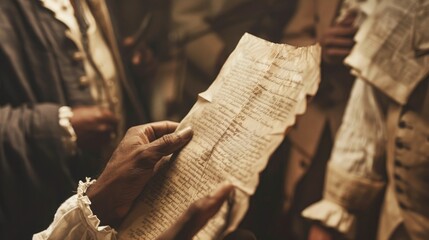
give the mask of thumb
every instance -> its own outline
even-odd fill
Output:
[[[189,142],[193,135],[193,131],[191,127],[187,127],[179,131],[169,134],[164,135],[156,140],[149,144],[149,148],[152,150],[162,154],[162,156],[165,156],[170,154],[178,150],[182,147],[187,143]]]
[[[167,240],[180,239],[189,240],[202,229],[213,216],[218,212],[222,205],[227,199],[234,190],[234,187],[230,184],[226,184],[217,189],[214,193],[206,197],[202,198],[191,204],[189,208],[181,215],[177,221],[160,236],[156,240]]]
[[[164,135],[161,137],[146,145],[146,150],[141,152],[139,157],[142,161],[143,168],[151,168],[163,157],[171,154],[178,150],[188,143],[192,139],[193,131],[191,127],[187,127],[179,131]]]

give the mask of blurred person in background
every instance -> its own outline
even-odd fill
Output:
[[[197,99],[197,94],[207,89],[215,78],[226,59],[235,47],[242,35],[246,32],[274,41],[278,40],[283,26],[288,21],[294,8],[294,1],[274,0],[213,0],[209,1],[205,0],[171,0],[171,21],[170,40],[173,46],[176,46],[177,66],[174,82],[176,90],[175,97],[171,102],[170,108],[175,111],[167,111],[167,119],[171,116],[181,119],[190,109]]]
[[[261,174],[260,185],[252,200],[250,209],[242,226],[253,230],[259,239],[305,239],[312,223],[301,216],[301,211],[311,204],[321,199],[325,174],[326,164],[330,154],[333,141],[340,124],[354,79],[350,73],[350,69],[344,65],[343,61],[350,52],[354,44],[353,38],[357,30],[354,24],[356,17],[356,12],[346,12],[343,1],[339,0],[320,1],[316,0],[299,0],[293,16],[283,30],[281,42],[296,46],[307,46],[318,43],[322,46],[321,81],[318,93],[308,104],[306,112],[298,118],[296,125],[292,127],[285,140],[272,157],[266,170]],[[274,219],[273,224],[264,224],[267,219]]]
[[[165,118],[159,114],[162,103],[160,102],[167,93],[163,91],[160,76],[164,74],[165,70],[164,63],[170,58],[170,46],[168,38],[168,34],[170,21],[170,0],[124,0],[120,1],[114,0],[109,0],[108,3],[112,16],[118,39],[122,46],[122,54],[125,66],[129,75],[134,81],[138,95],[146,111],[151,119],[164,120]]]
[[[368,239],[360,237],[359,224],[369,227],[378,226],[377,236],[369,239],[392,240],[429,239],[429,210],[427,202],[429,201],[429,116],[429,37],[426,24],[429,20],[429,3],[424,1],[384,1],[373,1],[373,10],[358,33],[356,46],[347,60],[357,77],[328,163],[323,199],[304,210],[302,214],[315,223],[310,232],[308,239],[335,239],[339,238],[358,239]],[[374,217],[375,223],[364,221],[358,218],[372,210],[379,197],[383,197],[378,219]]]
[[[358,79],[352,90],[352,94],[329,161],[323,199],[304,210],[303,215],[314,222],[308,239],[335,239],[339,238],[356,239],[367,239],[359,236],[361,230],[355,228],[361,224],[372,228],[372,222],[360,221],[359,217],[372,209],[371,207],[379,196],[384,194],[380,217],[375,219],[375,226],[378,226],[377,236],[370,239],[390,239],[394,240],[423,239],[429,239],[429,212],[427,206],[429,191],[427,179],[429,168],[429,78],[420,80],[418,85],[409,91],[410,96],[406,104],[400,104],[388,95],[385,89],[376,88],[367,81]]]
[[[104,165],[105,156],[111,153],[123,133],[126,126],[148,120],[138,100],[133,83],[127,79],[107,8],[104,1],[67,0],[17,1],[5,0],[0,2],[0,180],[1,188],[0,207],[0,239],[28,239],[35,232],[39,231],[49,223],[56,208],[75,190],[77,180],[85,176],[95,176]]]

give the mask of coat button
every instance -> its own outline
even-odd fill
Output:
[[[402,142],[398,139],[396,139],[395,143],[396,147],[400,149],[404,148],[404,146],[403,142]]]
[[[399,201],[399,206],[400,208],[405,210],[406,209],[408,208],[404,203],[400,202]]]
[[[394,179],[398,181],[401,181],[402,180],[401,176],[398,175],[400,174],[395,173],[394,175]]]
[[[404,190],[398,186],[397,185],[395,189],[396,191],[396,192],[400,194],[404,193]]]
[[[402,120],[401,120],[398,125],[400,128],[406,128],[407,126],[406,122]]]
[[[305,160],[301,160],[299,164],[300,164],[300,167],[304,169],[308,168],[308,164]]]
[[[86,76],[81,76],[79,79],[79,83],[81,87],[87,87],[89,84],[89,78]]]
[[[397,167],[403,167],[403,166],[402,162],[396,159],[395,158],[394,165]]]

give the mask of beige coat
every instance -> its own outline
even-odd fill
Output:
[[[376,198],[384,192],[383,204],[380,213],[380,218],[378,226],[378,237],[373,239],[388,240],[429,239],[429,209],[427,204],[429,200],[429,183],[428,179],[429,167],[429,78],[419,84],[414,90],[410,89],[410,99],[402,105],[387,97],[385,89],[376,89],[371,85],[361,80],[357,82],[352,93],[351,99],[330,160],[323,200],[312,205],[303,212],[304,217],[318,221],[347,235],[353,239],[355,230],[357,215],[365,213],[371,206]],[[363,222],[366,227],[370,226],[367,222]]]
[[[385,199],[381,211],[378,239],[427,239],[429,236],[429,183],[428,179],[429,171],[429,81],[427,80],[415,89],[407,106],[401,106],[393,102],[389,109],[387,117],[388,140],[387,143],[387,158],[386,165],[388,181],[385,195]],[[407,233],[398,232],[398,226],[403,223]],[[406,234],[406,237],[394,234]]]

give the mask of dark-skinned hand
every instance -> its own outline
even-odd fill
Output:
[[[316,224],[315,224],[310,227],[310,228],[308,236],[308,240],[333,240],[334,238],[330,231]]]
[[[91,201],[91,208],[100,220],[103,225],[119,226],[122,221],[130,209],[133,203],[155,172],[156,166],[162,158],[178,150],[188,143],[192,136],[192,129],[186,128],[174,134],[174,132],[178,124],[173,122],[165,121],[138,126],[129,129],[127,133],[113,154],[105,169],[98,179],[87,191],[87,195]],[[159,240],[192,239],[219,210],[224,202],[230,195],[234,188],[231,184],[225,184],[212,194],[196,201],[185,211],[173,225],[157,238]],[[242,239],[252,239],[254,238],[243,237]]]
[[[147,44],[143,42],[139,43],[135,42],[136,40],[132,37],[126,37],[122,42],[125,55],[128,61],[130,61],[133,72],[138,76],[142,78],[152,78],[155,74],[158,67],[158,61],[155,56],[151,48]]]
[[[157,238],[157,240],[191,240],[207,223],[219,210],[224,202],[226,201],[231,193],[234,189],[233,185],[228,184],[221,187],[211,195],[200,199],[193,203],[179,218],[173,225]]]
[[[91,207],[93,211],[104,225],[118,226],[130,209],[134,201],[141,192],[154,173],[155,165],[165,156],[169,155],[183,147],[192,138],[192,129],[186,128],[174,134],[174,132],[178,125],[177,123],[164,121],[134,127],[129,129],[96,182],[88,189],[87,194],[92,203]]]
[[[323,35],[319,41],[321,45],[322,49],[322,59],[325,63],[333,65],[338,64],[343,64],[344,59],[349,55],[355,43],[354,39],[357,29],[354,25],[355,20],[357,15],[356,12],[350,12],[342,21],[336,23],[327,30]]]
[[[72,109],[73,115],[70,120],[70,122],[77,136],[77,144],[81,149],[86,150],[92,150],[96,151],[106,146],[111,140],[111,134],[115,132],[119,120],[115,117],[111,111],[101,108],[97,106],[81,106],[79,107],[75,107]]]

